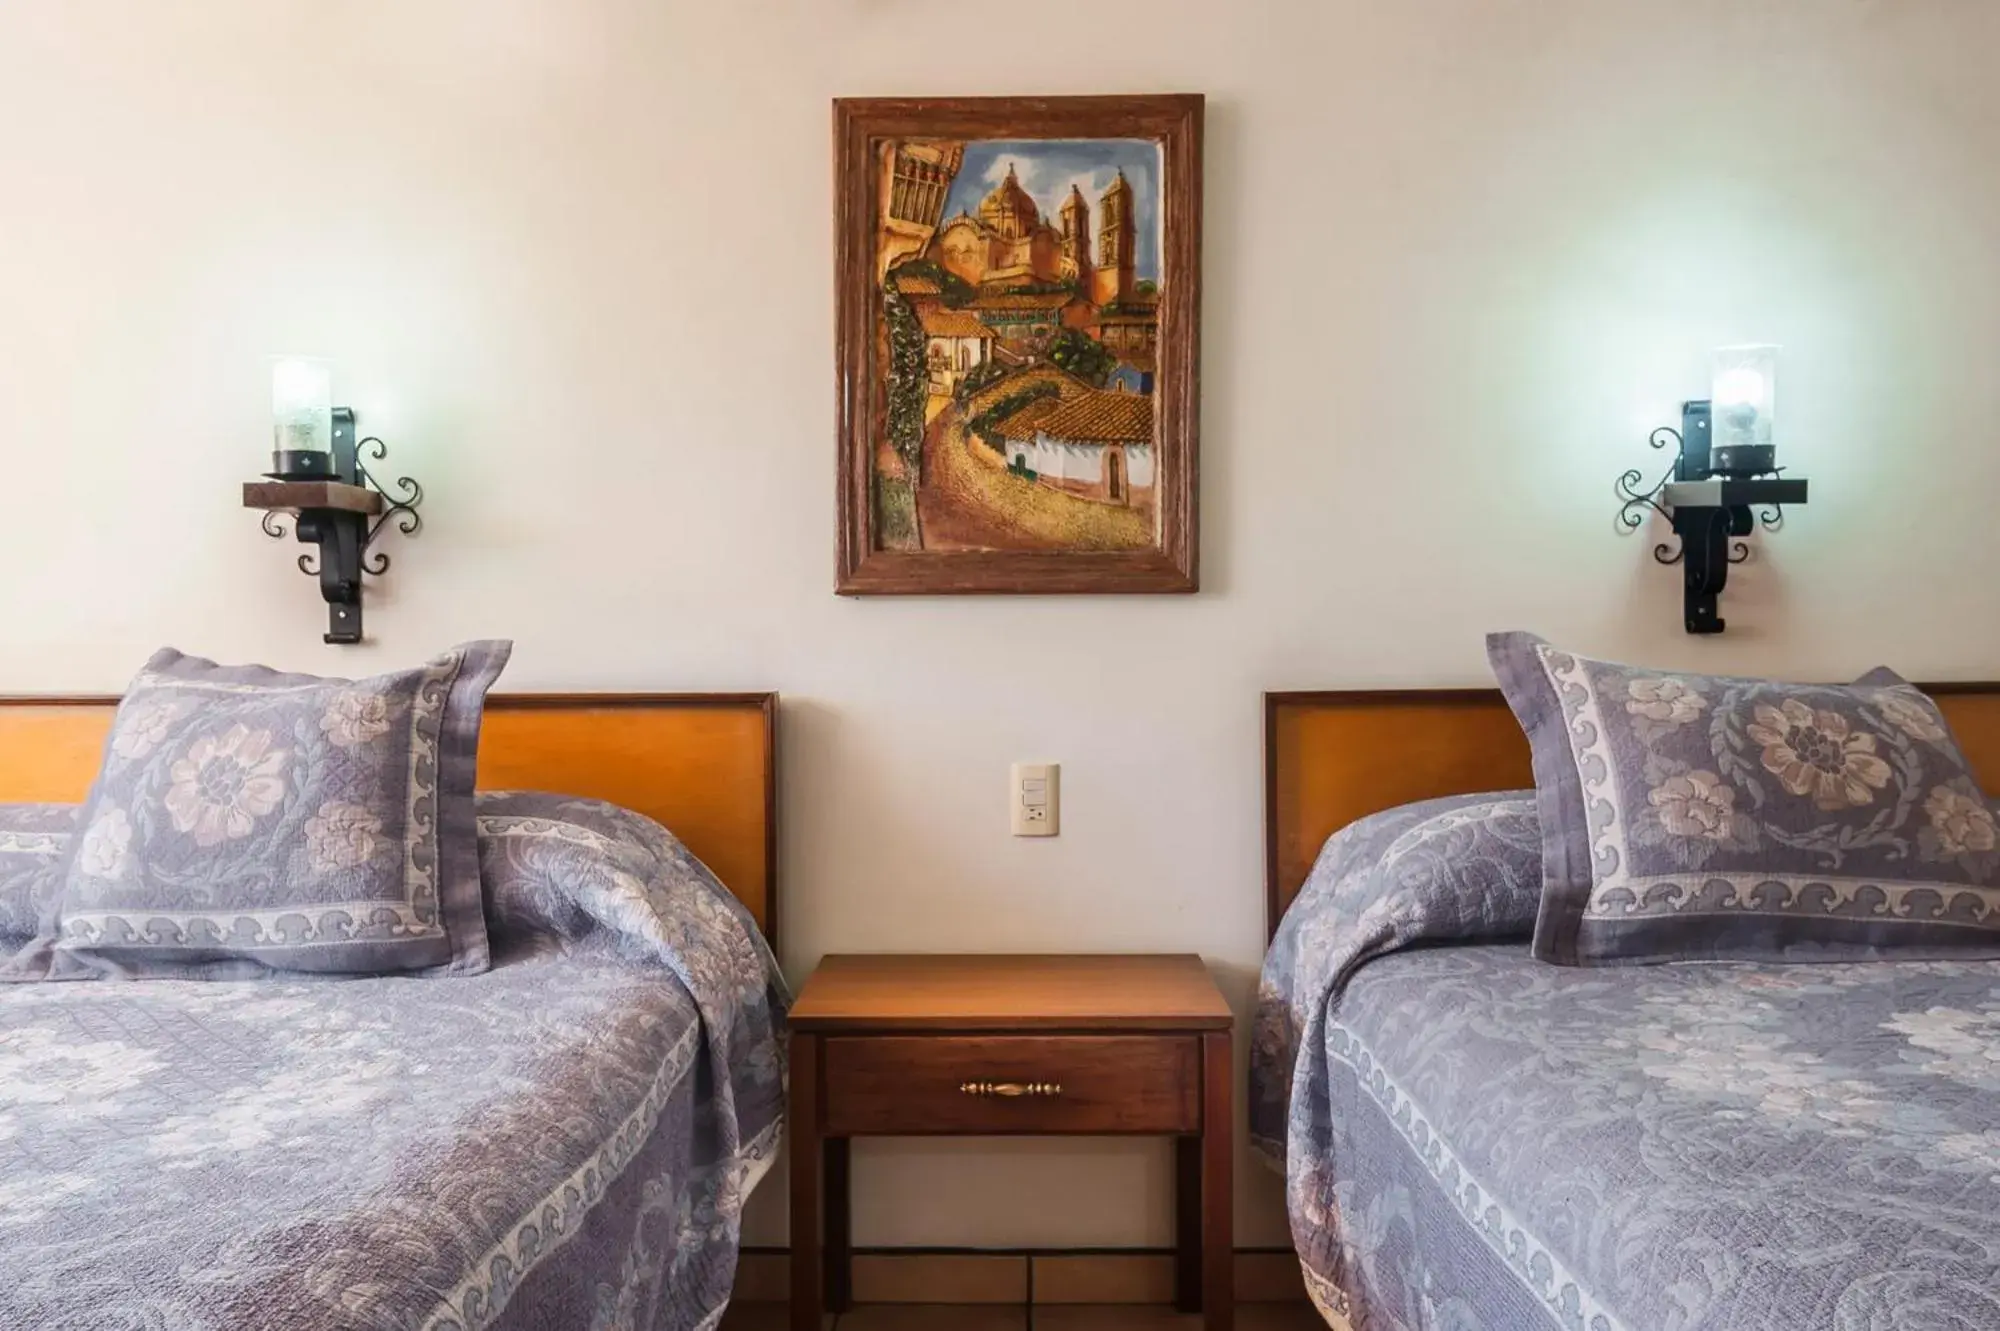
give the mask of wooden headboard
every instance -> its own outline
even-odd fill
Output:
[[[1352,692],[1274,692],[1265,694],[1265,784],[1267,930],[1273,933],[1329,835],[1360,817],[1412,801],[1481,791],[1530,788],[1534,784],[1527,741],[1497,689]],[[1987,791],[2000,790],[2000,683],[1922,685],[1937,700]]]
[[[481,735],[478,783],[484,789],[535,789],[608,800],[651,817],[669,828],[742,900],[774,943],[778,924],[776,772],[777,695],[773,693],[734,694],[497,694],[489,699]],[[41,698],[0,698],[0,801],[79,802],[96,776],[116,697]]]

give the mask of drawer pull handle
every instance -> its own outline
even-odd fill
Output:
[[[961,1094],[984,1098],[1059,1097],[1063,1091],[1059,1083],[1032,1082],[1028,1083],[970,1081],[960,1084]]]

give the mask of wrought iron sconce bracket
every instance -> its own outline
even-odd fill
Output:
[[[297,541],[317,548],[297,556],[298,569],[317,580],[328,609],[328,628],[323,640],[330,644],[360,643],[363,635],[362,592],[364,576],[380,576],[391,566],[388,553],[369,549],[391,521],[406,536],[421,530],[422,487],[410,477],[400,477],[386,487],[371,474],[364,459],[382,462],[388,449],[380,438],[357,438],[355,415],[349,408],[333,410],[331,455],[320,479],[298,479],[280,468],[268,480],[244,483],[243,506],[263,510],[261,529],[274,539],[284,539],[288,515]]]
[[[1760,526],[1775,532],[1783,526],[1785,506],[1807,503],[1808,481],[1774,474],[1761,476],[1716,476],[1710,459],[1711,404],[1707,399],[1682,403],[1682,428],[1659,427],[1648,438],[1653,449],[1674,448],[1674,464],[1646,489],[1644,472],[1635,468],[1623,472],[1614,486],[1621,501],[1616,521],[1624,533],[1636,532],[1653,512],[1668,520],[1679,545],[1655,544],[1652,555],[1660,564],[1683,566],[1685,631],[1704,636],[1723,632],[1727,624],[1717,612],[1717,600],[1727,584],[1729,568],[1749,558],[1747,538]]]

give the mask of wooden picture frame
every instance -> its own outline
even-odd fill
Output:
[[[834,103],[838,469],[837,592],[844,594],[1192,592],[1197,589],[1198,363],[1203,96],[1181,94],[1037,98],[841,99]]]

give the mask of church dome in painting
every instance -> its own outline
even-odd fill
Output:
[[[1004,237],[1012,239],[1027,235],[1041,223],[1039,211],[1031,196],[1019,184],[1014,167],[1010,162],[1006,179],[980,204],[979,215],[983,222]]]

